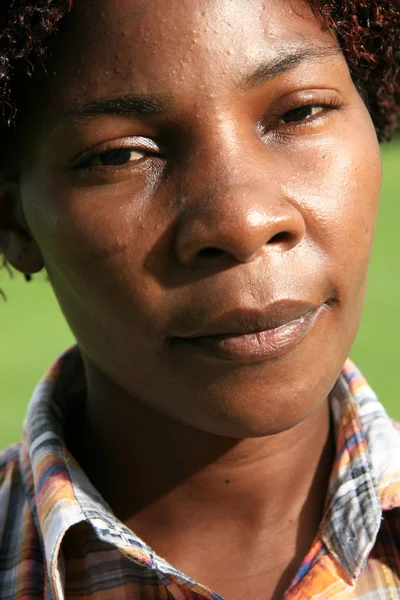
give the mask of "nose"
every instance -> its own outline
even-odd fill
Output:
[[[264,252],[287,252],[293,249],[305,235],[305,221],[295,202],[285,196],[284,189],[278,173],[270,166],[257,164],[253,170],[249,156],[243,167],[230,166],[225,159],[219,170],[209,165],[197,166],[196,182],[186,180],[185,190],[192,190],[186,194],[175,238],[175,253],[181,264],[191,268],[202,267],[218,262],[248,263]]]

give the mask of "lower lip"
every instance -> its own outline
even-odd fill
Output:
[[[300,343],[313,327],[318,317],[327,305],[322,305],[316,309],[308,312],[300,317],[277,328],[242,335],[210,336],[195,338],[180,338],[176,341],[186,347],[191,347],[211,358],[232,362],[251,363],[274,359],[287,353]]]

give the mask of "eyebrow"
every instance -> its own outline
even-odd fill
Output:
[[[317,61],[332,57],[341,54],[341,48],[335,45],[323,46],[308,46],[298,46],[285,48],[278,52],[276,57],[260,64],[254,71],[245,77],[243,81],[239,84],[239,88],[246,88],[253,87],[274,78],[291,70],[304,63]]]
[[[72,121],[92,116],[107,115],[136,118],[154,115],[161,113],[167,109],[167,102],[152,97],[126,95],[115,98],[106,98],[93,101],[86,104],[76,106],[63,113],[61,119],[65,121]]]
[[[58,121],[75,121],[93,116],[106,115],[133,118],[141,118],[160,114],[167,110],[169,103],[166,99],[161,99],[149,96],[125,95],[113,98],[105,98],[92,101],[85,104],[75,106],[63,113]],[[262,63],[239,83],[238,87],[242,89],[250,88],[274,78],[291,70],[304,63],[328,58],[341,53],[340,48],[334,45],[326,46],[300,46],[296,45],[283,48],[277,52],[277,56]]]

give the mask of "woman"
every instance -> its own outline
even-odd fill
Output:
[[[360,319],[380,189],[381,170],[378,141],[391,136],[399,114],[400,0],[379,2],[291,2],[228,0],[144,0],[77,0],[73,2],[7,2],[3,8],[2,69],[4,118],[0,212],[0,247],[6,261],[28,277],[44,268],[79,345],[57,362],[36,389],[29,408],[24,442],[3,454],[0,503],[0,600],[19,598],[161,599],[400,598],[400,438],[396,429],[355,367],[346,361]]]

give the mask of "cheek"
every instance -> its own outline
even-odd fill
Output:
[[[42,252],[52,285],[71,328],[84,346],[86,337],[89,344],[98,343],[97,336],[103,337],[111,330],[116,338],[121,338],[125,330],[130,330],[140,341],[142,329],[155,334],[156,315],[161,314],[157,307],[161,301],[162,291],[157,283],[145,274],[145,264],[148,257],[160,242],[160,236],[165,235],[171,216],[171,207],[154,212],[152,208],[154,200],[152,186],[131,179],[124,184],[72,188],[56,178],[45,177],[28,186],[30,200],[26,202],[26,217]]]
[[[321,254],[328,270],[332,268],[342,298],[355,302],[357,294],[362,299],[364,292],[375,227],[381,187],[381,162],[379,148],[374,131],[368,120],[362,135],[355,134],[328,141],[316,152],[305,152],[303,160],[298,154],[298,163],[301,167],[288,183],[286,193],[295,198],[306,219],[308,241]]]
[[[76,264],[77,256],[82,266],[92,261],[108,263],[114,261],[122,253],[133,260],[146,250],[159,225],[154,219],[150,222],[146,214],[153,195],[152,177],[137,172],[134,177],[113,183],[93,185],[89,182],[77,181],[77,176],[59,175],[46,171],[32,179],[28,177],[23,183],[24,212],[31,228],[45,255],[46,263],[49,267],[56,262],[63,264]]]

